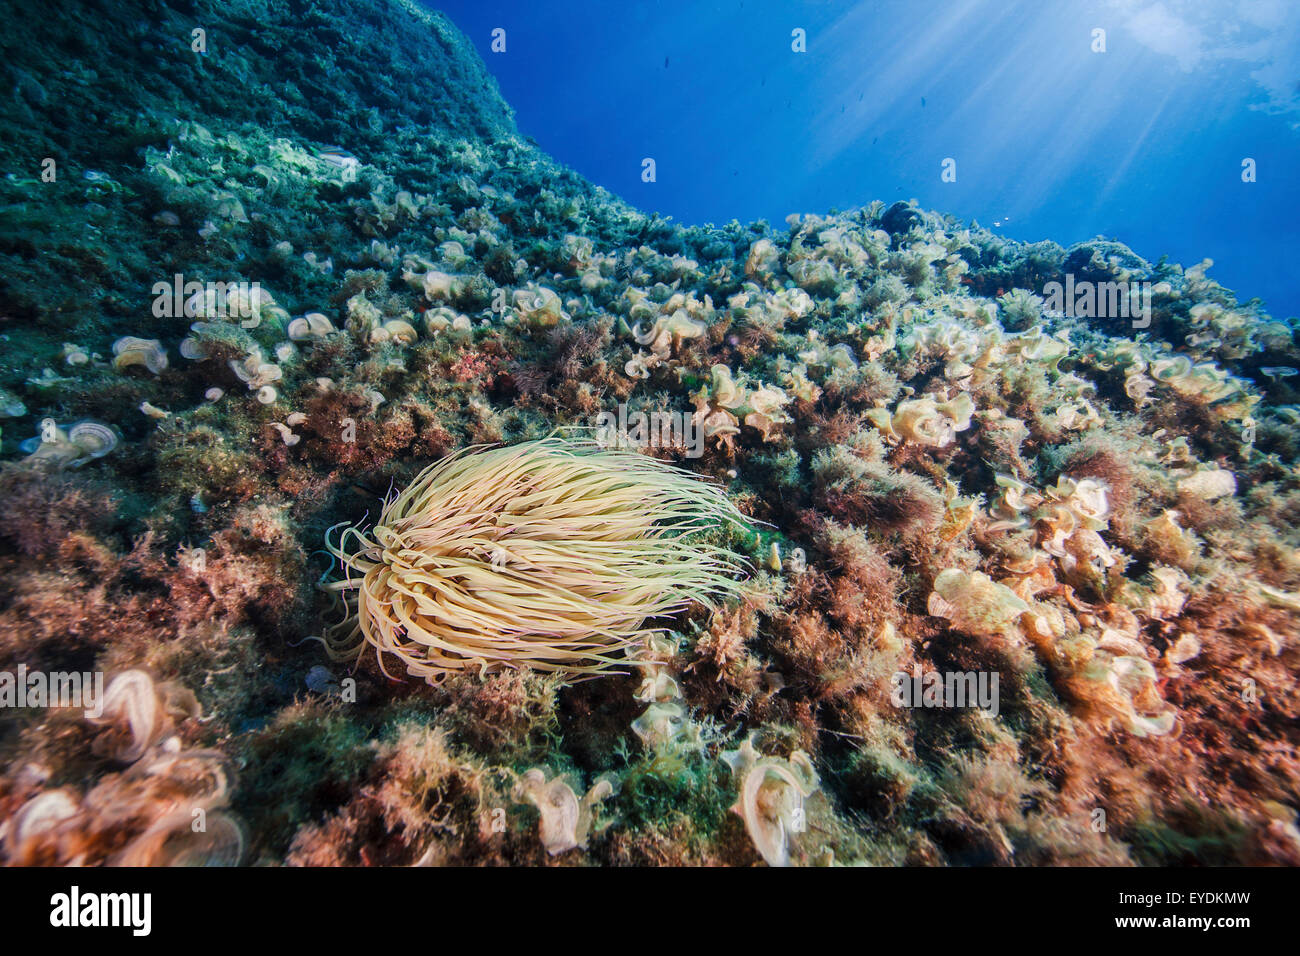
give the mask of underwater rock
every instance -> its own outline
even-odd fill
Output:
[[[881,227],[891,235],[905,234],[914,228],[923,224],[924,220],[922,214],[910,203],[899,201],[891,205],[884,213],[881,218]]]
[[[1116,240],[1023,243],[904,201],[756,224],[687,225],[637,209],[558,163],[519,132],[485,65],[445,17],[408,0],[311,0],[311,43],[296,4],[22,3],[0,38],[14,97],[0,120],[7,155],[24,170],[59,156],[57,189],[21,174],[1,180],[0,309],[6,319],[0,410],[11,432],[0,451],[0,670],[77,660],[113,676],[102,718],[16,717],[4,768],[0,847],[7,863],[431,864],[867,864],[1293,862],[1300,592],[1300,328],[1209,279],[1210,262],[1153,265]],[[1000,676],[999,713],[921,712],[889,700],[891,675],[915,670]],[[1152,282],[1147,329],[1058,310],[1046,287],[1069,271],[1079,281]],[[645,418],[639,451],[603,452],[586,442],[596,422]],[[197,22],[224,48],[199,56],[183,41]],[[187,291],[178,310],[145,294],[157,283]],[[206,836],[188,830],[180,805],[207,812]],[[1106,833],[1081,825],[1105,798]],[[322,650],[352,667],[333,677]]]

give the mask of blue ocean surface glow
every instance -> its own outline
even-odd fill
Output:
[[[519,130],[568,165],[642,209],[693,224],[759,220],[780,223],[789,215],[910,199],[1025,241],[1050,239],[1066,245],[1100,235],[1120,240],[1153,263],[1164,255],[1188,267],[1211,257],[1210,275],[1247,300],[1258,296],[1275,317],[1300,314],[1300,293],[1292,266],[1300,256],[1300,4],[1284,0],[749,0],[539,3],[510,0],[424,0],[449,15],[475,44],[515,112]],[[493,30],[505,30],[505,52],[492,51]],[[641,180],[645,158],[655,160],[655,182]],[[954,160],[955,181],[940,178],[946,159]],[[1255,182],[1242,181],[1245,161],[1253,161]]]

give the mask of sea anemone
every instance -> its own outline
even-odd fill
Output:
[[[382,670],[385,653],[405,663],[408,673],[436,684],[453,672],[528,668],[574,679],[607,673],[624,660],[627,648],[661,629],[645,627],[647,621],[676,613],[694,602],[712,608],[715,600],[739,592],[740,556],[707,543],[705,532],[745,521],[720,489],[666,463],[632,452],[600,449],[593,443],[552,437],[506,447],[465,449],[434,464],[386,503],[374,528],[346,527],[335,547],[326,535],[326,547],[343,563],[344,579],[325,586],[344,598],[348,616],[322,638],[334,659],[356,657],[367,644],[375,649]]]

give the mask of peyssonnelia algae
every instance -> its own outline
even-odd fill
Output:
[[[540,811],[539,830],[541,840],[549,855],[556,855],[577,847],[586,847],[589,835],[608,826],[608,821],[594,827],[596,810],[600,803],[615,793],[617,778],[612,775],[602,775],[581,798],[573,788],[561,775],[547,782],[546,773],[542,768],[532,768],[523,775],[516,788],[517,797],[533,804]]]
[[[756,750],[752,734],[737,750],[724,752],[722,758],[731,769],[739,787],[739,798],[732,809],[744,821],[747,832],[764,860],[772,867],[783,867],[791,864],[790,837],[805,830],[804,800],[819,788],[819,780],[810,760],[802,751],[796,751],[789,760],[763,756]]]
[[[553,437],[506,447],[466,449],[430,466],[384,507],[374,528],[348,527],[329,549],[341,562],[345,577],[326,587],[344,597],[348,616],[322,638],[334,659],[354,658],[367,645],[375,649],[382,670],[384,654],[394,655],[414,675],[434,684],[459,671],[486,673],[523,667],[576,679],[606,673],[624,661],[628,648],[657,630],[646,622],[676,613],[696,601],[708,607],[740,590],[740,556],[708,543],[708,532],[745,522],[720,488],[665,463],[631,452],[600,450],[593,445]]]
[[[19,444],[20,451],[28,453],[22,464],[35,468],[53,471],[79,467],[87,462],[109,455],[120,441],[115,431],[102,423],[90,420],[83,420],[67,426],[58,426],[50,419],[42,423],[41,434]]]
[[[23,803],[0,825],[0,858],[9,865],[128,866],[239,865],[247,843],[243,823],[227,809],[235,782],[226,757],[216,750],[185,748],[177,725],[202,718],[196,696],[178,684],[156,682],[146,671],[134,669],[118,672],[103,689],[101,714],[85,719],[96,731],[89,750],[122,768],[103,771],[91,786],[51,785],[49,768],[34,761],[10,782],[10,799],[21,798]]]

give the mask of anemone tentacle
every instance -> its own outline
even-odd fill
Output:
[[[579,678],[612,672],[625,662],[628,649],[656,629],[645,622],[675,614],[695,602],[708,607],[739,590],[743,558],[706,542],[706,531],[746,522],[719,487],[679,468],[632,451],[603,450],[593,442],[553,437],[504,447],[471,446],[434,463],[387,502],[373,528],[345,527],[334,544],[328,531],[324,546],[341,563],[342,579],[325,586],[344,598],[348,616],[325,634],[325,644],[334,659],[355,658],[368,644],[383,663],[384,654],[397,657],[411,674],[436,684],[451,673],[471,669],[489,672],[521,667]]]

